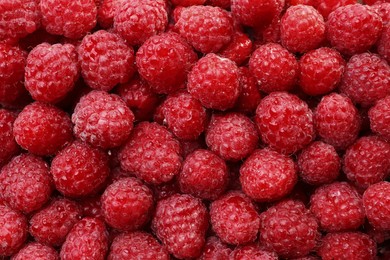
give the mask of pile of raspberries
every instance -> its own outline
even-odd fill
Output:
[[[275,260],[279,259],[312,260],[389,260],[390,253],[390,1],[317,0],[0,0],[0,259],[25,260],[164,260],[173,259],[226,260]]]

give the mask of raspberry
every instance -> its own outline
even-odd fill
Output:
[[[356,229],[363,224],[365,216],[361,198],[354,187],[345,182],[334,182],[331,184],[324,185],[316,189],[310,200],[310,210],[315,215],[319,222],[322,229],[329,232],[352,230]]]
[[[232,250],[223,243],[222,243],[220,239],[214,236],[208,238],[204,247],[201,255],[198,260],[220,260],[229,259],[229,256]]]
[[[180,144],[166,128],[155,123],[141,122],[134,129],[130,137],[121,149],[119,153],[119,159],[122,169],[135,173],[136,176],[149,183],[155,184],[159,184],[170,181],[175,175],[179,173],[181,167]]]
[[[92,217],[99,218],[103,220],[104,220],[101,210],[101,196],[97,195],[99,196],[96,196],[88,198],[82,198],[82,199],[78,201],[78,203],[82,209],[82,215],[85,217]],[[114,174],[112,171],[112,175]]]
[[[143,43],[143,44],[138,50],[136,56],[136,61],[139,73],[150,85],[155,92],[168,94],[173,92],[182,87],[187,77],[188,72],[192,66],[197,60],[197,55],[184,39],[182,39],[177,33],[163,33],[152,37],[151,37]]]
[[[227,186],[229,177],[228,170],[225,161],[212,152],[207,150],[199,149],[188,155],[183,163],[181,172],[178,177],[178,181],[182,192],[196,196],[203,199],[215,199],[221,195],[225,190]]]
[[[372,7],[371,5],[371,9],[379,15],[382,19],[383,25],[384,25],[383,29],[385,29],[385,27],[389,27],[387,25],[390,21],[390,1],[385,2],[377,1]]]
[[[193,97],[197,99],[207,108],[223,110],[233,107],[240,93],[239,76],[239,71],[237,65],[229,59],[223,58],[211,53],[200,59],[193,67],[189,73],[187,86],[188,90]]]
[[[375,136],[369,136],[365,137],[362,137],[356,141],[353,145],[349,147],[344,156],[343,169],[348,179],[362,187],[367,187],[383,180],[390,174],[390,144]]]
[[[0,142],[2,145],[0,149],[0,167],[1,167],[9,161],[12,157],[18,153],[20,149],[18,145],[15,141],[12,129],[13,129],[13,124],[16,118],[16,114],[10,111],[4,109],[0,109]]]
[[[114,29],[122,38],[126,40],[129,45],[140,45],[150,37],[164,31],[168,22],[168,16],[166,8],[166,4],[164,0],[134,0],[130,1],[124,1],[119,3],[114,16]]]
[[[288,258],[305,256],[312,251],[313,251],[319,237],[318,226],[317,222],[314,216],[307,210],[302,202],[294,200],[285,200],[271,207],[260,215],[260,242],[265,245],[266,248],[276,252],[279,256]]]
[[[258,201],[269,201],[279,199],[291,192],[297,181],[297,175],[296,166],[293,160],[275,151],[267,149],[255,150],[246,160],[242,165],[240,169],[240,181],[244,192],[250,197]]]
[[[16,254],[12,257],[12,260],[33,260],[38,259],[53,260],[57,260],[59,259],[59,255],[57,251],[53,248],[49,246],[35,242],[31,242],[25,246]]]
[[[42,43],[32,49],[27,58],[27,62],[25,70],[25,86],[33,98],[34,100],[51,103],[55,103],[61,100],[72,90],[79,76],[79,69],[76,50],[74,46],[70,44],[57,44],[51,45],[47,43]]]
[[[323,47],[304,54],[299,61],[300,68],[299,81],[299,85],[306,94],[314,96],[317,95],[322,95],[330,92],[335,89],[341,80],[345,66],[345,62],[340,53],[333,49],[325,47]],[[317,79],[321,77],[321,81]]]
[[[121,1],[122,0],[98,0],[102,3],[98,5],[97,16],[97,21],[99,25],[103,28],[107,29],[113,26],[113,22],[115,13]]]
[[[245,62],[250,56],[252,52],[252,42],[250,38],[244,33],[238,31],[233,34],[231,42],[219,51],[219,55],[223,57],[227,58],[233,61],[238,65],[239,65]]]
[[[108,234],[105,227],[104,222],[98,219],[94,218],[90,218],[86,217],[75,224],[67,236],[65,241],[62,246],[60,254],[61,259],[65,260],[82,259],[104,259],[108,251]]]
[[[325,40],[325,23],[323,17],[316,9],[311,6],[303,5],[296,5],[288,8],[282,18],[280,30],[281,34],[281,41],[284,47],[290,51],[303,53],[316,48]]]
[[[155,194],[155,200],[158,201],[169,197],[175,194],[179,194],[180,192],[179,186],[176,180],[175,179],[171,181],[170,182],[161,184],[157,186],[153,186],[154,196]]]
[[[151,235],[149,233],[141,232],[134,232],[132,233],[123,233],[117,236],[114,240],[111,245],[110,252],[108,256],[108,260],[143,259],[169,260],[169,255],[165,248]]]
[[[390,230],[390,208],[387,206],[390,205],[390,183],[385,181],[374,184],[367,188],[363,195],[363,204],[365,211],[367,217],[370,223],[376,228],[383,230]]]
[[[240,192],[231,192],[212,202],[210,206],[210,219],[213,230],[223,242],[236,245],[243,244],[254,241],[257,237],[259,225],[259,216],[254,205],[251,201],[250,198]]]
[[[23,148],[34,154],[41,155],[52,155],[58,152],[63,147],[72,140],[72,125],[69,116],[64,112],[52,105],[39,102],[35,102],[28,105],[20,112],[15,121],[13,131],[16,142]]]
[[[94,28],[96,24],[97,8],[94,0],[69,1],[65,0],[40,0],[40,8],[42,16],[42,24],[46,31],[52,34],[58,35],[62,35],[68,38],[75,39],[81,38]]]
[[[380,99],[390,94],[390,67],[385,60],[381,59],[378,55],[370,53],[365,53],[361,54],[355,55],[347,63],[345,72],[343,76],[342,83],[339,90],[349,96],[354,102],[367,106],[371,105]]]
[[[195,258],[199,256],[205,243],[205,236],[208,226],[208,215],[206,207],[203,204],[200,199],[197,199],[189,195],[181,195],[177,194],[165,199],[158,201],[154,218],[152,222],[152,227],[156,235],[163,243],[171,254],[178,258]]]
[[[111,226],[117,229],[124,230],[136,230],[143,226],[149,219],[153,205],[153,196],[151,190],[139,180],[134,178],[129,177],[127,178],[121,178],[106,188],[101,198],[102,213],[106,222]]]
[[[191,6],[182,10],[179,18],[176,24],[176,26],[181,36],[185,38],[197,51],[204,53],[217,52],[231,41],[234,31],[233,24],[231,19],[226,11],[218,7],[208,6]]]
[[[186,7],[194,5],[202,5],[207,1],[205,0],[171,0],[172,4],[178,6],[176,5]]]
[[[370,122],[370,126],[373,132],[374,132],[381,136],[387,140],[390,140],[390,96],[388,96],[378,101],[375,105],[371,107],[368,113],[369,118]]]
[[[224,9],[230,9],[231,3],[231,1],[229,0],[207,0],[207,4],[212,6],[216,6]]]
[[[121,39],[118,35],[102,30],[100,30],[83,38],[82,42],[77,49],[81,66],[81,72],[85,81],[91,88],[100,90],[109,91],[115,87],[119,83],[125,83],[131,78],[135,70],[134,62],[135,60],[133,48],[126,45],[125,41]]]
[[[390,23],[389,21],[389,25],[388,25],[383,29],[382,34],[377,43],[377,50],[380,55],[389,63],[390,63]]]
[[[255,121],[263,141],[271,146],[272,148],[287,154],[296,152],[306,146],[313,140],[315,135],[312,111],[309,108],[307,104],[296,96],[285,92],[274,92],[262,99],[256,111]]]
[[[330,233],[325,236],[322,240],[322,244],[318,251],[319,256],[324,260],[343,259],[370,260],[376,259],[376,251],[377,253],[376,243],[367,235],[363,233],[359,232],[342,232],[340,233]]]
[[[260,248],[259,246],[250,244],[251,245],[240,246],[236,247],[232,252],[229,259],[234,260],[277,260],[278,258],[277,254],[273,252],[266,251]]]
[[[47,244],[53,246],[60,246],[64,242],[66,237],[68,233],[74,225],[78,222],[81,217],[81,210],[77,203],[63,198],[58,198],[51,201],[49,205],[42,209],[38,211],[31,217],[30,222],[29,233],[33,236],[35,240],[43,244]]]
[[[322,16],[326,19],[328,18],[329,14],[338,8],[342,6],[344,6],[354,4],[356,3],[356,0],[325,0],[319,1],[315,0],[316,2],[314,6]]]
[[[222,115],[213,114],[206,133],[206,143],[210,149],[223,158],[223,159],[236,161],[246,158],[256,148],[259,138],[254,123],[249,118],[242,114],[238,113],[229,113]]]
[[[340,7],[329,14],[327,24],[327,39],[330,41],[331,45],[344,54],[351,55],[367,51],[372,46],[373,46],[378,39],[382,30],[382,22],[380,17],[372,10],[368,7],[360,4],[353,4]]]
[[[235,108],[238,112],[250,114],[254,114],[255,111],[262,97],[258,90],[258,88],[255,77],[251,73],[247,67],[239,67],[239,76],[240,76],[239,80],[241,91],[240,95],[236,102]]]
[[[73,197],[80,197],[90,195],[95,193],[99,190],[109,174],[108,156],[100,150],[92,147],[85,143],[79,141],[75,141],[57,154],[54,158],[51,165],[51,173],[55,183],[56,189],[66,196]]]
[[[294,85],[299,72],[299,64],[293,54],[292,54],[280,45],[276,43],[268,43],[261,46],[254,51],[249,61],[249,68],[258,82],[258,86],[260,90],[269,93],[275,91],[289,91]]]
[[[279,14],[278,11],[279,8],[277,0],[231,0],[231,6],[232,14],[241,24],[252,27],[261,27],[267,25],[271,22],[273,18]]]
[[[314,113],[315,124],[318,135],[326,142],[338,149],[344,149],[354,142],[358,135],[361,124],[359,113],[357,109],[348,97],[336,93],[332,93],[322,98]]]

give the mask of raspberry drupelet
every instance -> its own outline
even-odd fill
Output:
[[[316,1],[314,0],[314,4],[313,5],[324,18],[326,20],[331,12],[342,6],[344,6],[354,4],[358,1],[354,0],[328,0]]]
[[[113,25],[114,16],[116,11],[117,10],[121,0],[98,0],[99,4],[97,4],[98,9],[97,12],[97,22],[102,28],[107,29],[112,27]]]
[[[239,80],[241,91],[240,95],[237,100],[234,108],[239,112],[252,115],[255,111],[262,97],[258,89],[257,81],[250,71],[247,67],[240,67],[239,70],[240,79]]]
[[[57,251],[53,248],[44,244],[43,244],[36,242],[32,242],[30,243],[29,243],[20,250],[17,254],[13,255],[11,259],[14,260],[34,260],[38,259],[53,260],[59,260],[59,255]]]
[[[253,45],[251,40],[248,35],[242,32],[238,31],[237,31],[233,34],[231,42],[219,51],[219,55],[223,57],[227,58],[233,61],[238,65],[240,65],[244,63],[250,56],[252,52],[252,49]]]
[[[275,260],[279,259],[276,253],[274,252],[267,251],[263,249],[259,246],[255,244],[248,244],[250,245],[238,246],[231,252],[230,257],[229,259],[234,260],[247,260],[251,259],[256,260]]]
[[[390,141],[390,96],[389,96],[377,101],[375,105],[371,107],[369,111],[368,110],[368,115],[370,122],[370,127],[372,131],[387,140]]]
[[[198,260],[214,260],[212,259],[218,260],[229,259],[230,254],[232,250],[217,237],[213,236],[208,238],[204,247],[201,255]]]
[[[389,63],[390,63],[390,22],[383,30],[380,38],[377,43],[377,50],[380,55]]]
[[[0,109],[0,142],[2,145],[0,149],[0,167],[7,163],[10,159],[20,151],[20,148],[16,142],[13,133],[13,124],[17,116],[17,114],[9,110],[4,109]]]
[[[364,208],[367,218],[372,226],[380,230],[390,230],[390,209],[388,205],[390,205],[390,183],[385,181],[371,185],[367,188],[363,195],[363,204]]]
[[[280,13],[279,1],[275,0],[232,0],[231,5],[232,15],[242,24],[246,26],[255,27],[262,27],[271,23],[272,19]]]

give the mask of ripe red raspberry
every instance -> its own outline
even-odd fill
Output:
[[[378,39],[382,30],[382,22],[380,17],[372,10],[368,7],[360,4],[353,4],[351,5],[343,6],[330,13],[327,22],[327,39],[330,41],[331,45],[344,54],[351,55],[367,51],[372,46],[373,46]]]
[[[182,192],[193,195],[202,199],[206,199],[213,200],[220,196],[225,190],[227,186],[229,178],[228,168],[227,167],[225,161],[212,152],[207,150],[199,149],[188,155],[183,163],[181,172],[178,177],[178,181]]]
[[[333,91],[338,85],[344,72],[345,62],[339,52],[333,49],[325,47],[323,47],[304,54],[299,61],[300,68],[299,81],[299,85],[306,94],[314,96],[317,95],[322,95]],[[321,78],[321,80],[317,79]]]
[[[131,233],[122,233],[115,237],[111,245],[110,252],[108,256],[108,260],[142,259],[168,260],[170,259],[167,251],[151,234],[143,232],[133,232]]]
[[[108,156],[100,150],[80,141],[75,141],[57,154],[54,158],[51,165],[51,173],[53,177],[56,189],[66,196],[73,197],[80,197],[94,194],[99,190],[109,174]]]
[[[20,148],[16,142],[13,133],[12,128],[13,130],[13,124],[16,118],[17,114],[14,113],[8,110],[2,109],[0,109],[0,144],[1,142],[2,146],[0,149],[0,167],[1,167],[5,164],[15,155],[20,151]]]
[[[208,127],[205,140],[208,147],[223,159],[237,161],[245,158],[252,153],[252,152],[257,146],[259,137],[254,123],[245,115],[238,113],[226,113],[228,114],[220,115],[216,114],[212,116],[211,120]]]
[[[212,6],[216,6],[224,9],[230,9],[231,5],[231,1],[229,0],[207,0],[207,4]]]
[[[91,144],[91,145],[105,149],[119,146],[127,140],[133,128],[134,115],[131,110],[127,107],[125,102],[118,96],[114,94],[109,94],[103,91],[92,91],[81,98],[79,102],[76,106],[72,117],[72,121],[74,124],[74,133],[78,138]]]
[[[314,139],[315,133],[313,119],[313,114],[306,103],[294,95],[286,92],[274,92],[262,99],[256,111],[255,121],[263,141],[272,148],[287,154],[296,152],[306,146]]]
[[[305,182],[314,185],[319,185],[333,182],[338,176],[340,171],[341,165],[341,161],[335,149],[332,145],[327,144],[320,141],[316,141],[318,142],[314,142],[307,147],[303,149],[301,154],[298,157],[298,164],[300,176]]]
[[[87,259],[104,259],[108,251],[109,246],[108,243],[108,233],[105,227],[104,222],[99,219],[86,217],[75,224],[67,236],[65,241],[61,247],[60,256],[62,260]]]
[[[78,201],[78,203],[82,210],[82,215],[85,217],[92,217],[99,218],[103,220],[104,220],[101,210],[101,200],[100,202],[101,196],[99,195],[97,196],[95,196],[86,198],[82,198],[82,199]],[[115,170],[112,172],[112,176],[114,174]]]
[[[343,167],[344,172],[349,180],[364,188],[383,180],[390,174],[390,144],[375,136],[369,136],[365,137],[362,137],[356,141],[353,145],[349,147],[344,156]]]
[[[234,260],[275,260],[279,259],[276,253],[263,250],[262,248],[258,246],[253,244],[248,244],[250,245],[240,246],[236,247],[231,253],[229,259]]]
[[[354,142],[358,135],[360,128],[361,122],[358,110],[356,108],[348,97],[336,93],[332,93],[322,98],[314,113],[315,124],[318,135],[326,142],[338,149],[344,149]]]
[[[219,51],[219,55],[223,57],[227,58],[233,61],[238,65],[239,65],[245,62],[250,56],[252,52],[252,42],[248,35],[239,31],[237,31],[233,34],[231,42]]]
[[[324,260],[345,259],[368,260],[372,260],[376,259],[376,255],[377,251],[376,243],[366,234],[359,232],[342,232],[340,233],[330,233],[325,236],[322,240],[321,246],[318,250],[318,255]]]
[[[378,101],[375,105],[371,107],[368,113],[370,124],[371,130],[381,136],[387,140],[390,140],[390,96],[388,96]]]
[[[210,219],[213,230],[223,242],[235,245],[243,244],[254,241],[257,237],[259,225],[259,216],[254,206],[249,197],[240,192],[231,192],[212,202],[210,206]]]
[[[122,169],[135,173],[136,176],[146,182],[154,184],[159,184],[170,181],[175,175],[179,173],[181,167],[180,144],[166,128],[156,123],[140,122],[134,129],[130,137],[121,149],[119,153],[119,159]]]
[[[241,24],[252,27],[261,27],[269,24],[275,16],[279,15],[279,1],[275,0],[231,0],[231,6],[232,14]]]
[[[51,260],[59,260],[59,255],[57,251],[53,248],[49,246],[35,242],[31,242],[22,248],[17,254],[13,255],[11,259],[14,260],[34,260],[38,259]]]
[[[258,82],[258,86],[260,90],[269,93],[275,91],[287,91],[294,87],[299,71],[299,64],[293,54],[292,54],[280,45],[276,43],[269,43],[262,45],[253,52],[249,62],[249,68]]]
[[[205,235],[208,228],[208,213],[206,208],[199,198],[197,199],[189,195],[181,195],[177,194],[162,200],[158,201],[154,218],[152,222],[152,228],[157,236],[163,243],[171,254],[178,258],[195,258],[199,256],[205,243]]]
[[[102,213],[107,224],[117,229],[124,230],[135,230],[141,227],[149,220],[153,206],[153,198],[152,191],[138,179],[129,177],[125,178],[122,178],[109,185],[104,192],[101,198]]]
[[[225,110],[233,107],[240,93],[239,76],[239,71],[237,65],[229,59],[223,58],[211,53],[200,59],[193,67],[189,73],[187,86],[188,90],[193,97],[197,99],[207,108],[221,110]]]
[[[378,41],[377,44],[377,50],[378,52],[381,56],[383,58],[389,63],[390,63],[390,21],[388,25],[383,29],[381,36]]]
[[[344,6],[354,4],[358,1],[354,0],[325,0],[317,1],[319,0],[314,0],[315,4],[313,5],[324,18],[326,20],[331,12],[342,6]]]
[[[321,186],[315,190],[314,194],[310,197],[310,210],[315,215],[318,220],[322,230],[329,232],[352,230],[356,229],[364,223],[365,216],[361,197],[353,186],[345,182],[333,182],[333,183]]]
[[[98,31],[83,38],[83,39],[77,50],[81,68],[81,72],[84,80],[91,88],[100,90],[109,91],[115,87],[119,83],[125,83],[131,78],[135,70],[134,62],[135,60],[133,48],[126,45],[125,41],[121,39],[118,35],[102,30]]]
[[[152,36],[164,31],[168,23],[168,17],[165,0],[134,0],[130,1],[124,1],[118,4],[114,17],[114,29],[122,38],[126,40],[129,45],[140,45]]]
[[[229,256],[232,250],[226,245],[223,243],[221,241],[218,237],[213,236],[208,238],[204,247],[201,255],[198,260],[220,260],[229,259]]]
[[[172,4],[176,6],[181,6],[186,7],[194,5],[202,5],[207,1],[205,0],[171,0]]]
[[[347,64],[340,88],[341,92],[347,95],[355,102],[363,105],[364,106],[369,106],[385,96],[390,95],[390,67],[387,62],[375,54],[369,53],[364,53],[362,54],[354,55]]]
[[[38,211],[31,217],[30,222],[29,233],[33,236],[35,240],[43,244],[47,244],[53,246],[60,246],[64,242],[66,237],[68,233],[74,225],[80,220],[82,212],[78,204],[73,201],[63,198],[59,198],[52,201],[44,208]]]
[[[66,113],[54,106],[39,102],[35,102],[28,105],[20,112],[15,121],[13,131],[16,142],[23,148],[34,154],[41,155],[51,155],[55,154],[63,147],[72,140],[72,126],[70,118]]]
[[[241,91],[240,95],[236,102],[235,109],[239,112],[249,114],[254,114],[255,111],[262,97],[258,89],[257,83],[255,78],[252,74],[247,67],[239,67],[239,76],[240,76],[239,80]]]
[[[96,6],[98,7],[97,14],[97,21],[99,25],[103,28],[107,29],[112,27],[115,13],[118,8],[119,5],[122,0],[97,0],[101,3],[100,4]]]
[[[294,200],[286,200],[288,201],[283,201],[271,207],[260,215],[260,241],[268,249],[276,252],[281,257],[292,258],[305,256],[314,250],[320,235],[318,228],[317,220],[304,205],[302,202]]]
[[[390,208],[387,206],[390,205],[390,183],[384,181],[372,185],[367,188],[363,195],[363,204],[366,215],[371,225],[375,228],[382,230],[390,230]]]
[[[81,38],[93,29],[96,24],[97,8],[94,0],[69,1],[65,0],[40,0],[40,8],[42,16],[42,24],[46,31],[52,34],[58,35],[62,35],[68,38],[75,39]]]
[[[151,37],[143,43],[136,53],[136,61],[139,73],[150,85],[155,92],[167,94],[172,93],[181,88],[186,80],[188,71],[197,60],[197,55],[188,43],[179,35],[175,33],[163,33],[152,37]]]
[[[227,12],[219,7],[207,6],[190,6],[181,11],[179,18],[176,24],[176,26],[180,34],[198,51],[203,53],[218,52],[223,47],[227,45],[231,40],[234,32],[233,23]]]
[[[293,190],[298,178],[297,175],[296,166],[293,160],[275,151],[269,149],[255,150],[246,160],[242,165],[240,169],[240,180],[243,190],[248,196],[257,201],[270,201],[282,198]]]
[[[27,58],[27,62],[25,70],[25,86],[33,98],[34,100],[51,103],[55,103],[61,100],[72,90],[79,76],[79,68],[76,50],[74,46],[70,44],[57,44],[51,45],[47,43],[42,43],[32,49]]]

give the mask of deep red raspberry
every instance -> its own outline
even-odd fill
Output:
[[[260,46],[265,43],[269,43],[270,42],[275,43],[279,43],[281,42],[280,35],[280,30],[281,20],[279,16],[275,16],[270,24],[263,28],[255,28],[254,33],[255,40],[255,45],[259,47]]]
[[[69,1],[65,0],[40,0],[40,8],[42,16],[42,24],[46,31],[52,34],[58,35],[62,35],[68,38],[77,39],[82,37],[94,28],[96,24],[97,8],[94,0]]]
[[[287,0],[286,2],[287,6],[299,5],[300,4],[304,5],[315,6],[317,0]]]
[[[115,260],[138,259],[143,259],[166,260],[170,260],[169,255],[165,248],[154,238],[151,234],[143,232],[135,232],[131,233],[122,233],[117,236],[114,240],[111,245],[110,252],[108,256],[108,260]]]
[[[237,31],[233,34],[231,42],[219,51],[219,55],[223,57],[227,58],[233,61],[238,65],[240,65],[246,61],[250,56],[252,52],[252,42],[248,35],[239,31]]]
[[[52,201],[44,208],[38,211],[31,217],[29,231],[36,241],[53,246],[60,246],[64,242],[66,237],[68,233],[74,225],[80,220],[82,213],[81,209],[78,204],[73,201],[63,198],[59,198]]]
[[[219,7],[207,6],[191,6],[182,10],[176,25],[179,32],[197,51],[204,53],[217,52],[231,41],[234,32],[233,23],[227,12]]]
[[[27,58],[27,62],[25,70],[25,86],[33,98],[34,100],[51,103],[55,103],[61,100],[72,90],[79,76],[79,68],[76,50],[74,46],[70,44],[57,44],[51,45],[47,43],[42,43],[32,49]]]
[[[231,5],[231,1],[229,0],[207,0],[207,4],[212,6],[216,6],[224,9],[230,9]]]
[[[275,91],[287,91],[294,87],[295,82],[299,73],[299,64],[293,54],[292,54],[280,45],[276,43],[268,43],[261,46],[254,51],[249,61],[249,68],[256,79],[260,90],[269,93]]]
[[[326,20],[331,12],[342,6],[344,6],[354,4],[358,1],[354,0],[325,0],[317,1],[319,0],[314,0],[315,4],[313,5],[324,18]]]
[[[348,97],[336,93],[332,93],[322,98],[314,113],[315,124],[318,135],[327,143],[329,143],[337,149],[344,149],[354,142],[358,135],[360,128],[361,122],[358,110],[356,108]]]
[[[135,173],[136,176],[149,183],[155,184],[159,184],[170,181],[175,175],[179,173],[181,167],[180,144],[166,128],[156,123],[140,122],[134,129],[129,139],[121,149],[119,153],[119,158],[121,166],[124,170]]]
[[[7,163],[10,159],[20,151],[20,148],[16,142],[13,133],[12,128],[13,130],[13,124],[16,118],[17,114],[5,109],[0,109],[0,143],[2,144],[0,150],[0,167]]]
[[[242,24],[247,26],[254,27],[261,27],[270,23],[275,16],[279,15],[278,10],[279,10],[278,1],[276,0],[231,0],[231,8],[233,16]]]
[[[217,198],[224,192],[227,187],[229,176],[228,169],[225,161],[212,152],[207,150],[199,149],[188,155],[183,163],[181,172],[178,177],[178,181],[182,192],[193,195],[202,199],[208,199],[212,200]]]
[[[229,259],[229,256],[232,250],[226,245],[223,243],[221,241],[218,237],[213,236],[208,238],[204,247],[201,255],[198,260],[222,260]]]
[[[197,199],[189,195],[182,195],[176,194],[168,198],[158,201],[154,218],[152,222],[152,227],[156,235],[163,243],[171,254],[178,258],[195,258],[199,256],[205,243],[205,236],[208,226],[208,213],[206,208],[199,198]]]
[[[347,64],[340,88],[340,91],[349,96],[354,102],[367,106],[371,105],[380,99],[390,94],[390,67],[385,60],[384,60],[378,55],[370,53],[364,53],[362,54],[354,55]]]
[[[141,45],[146,40],[152,36],[164,31],[168,23],[168,16],[166,8],[166,0],[133,0],[131,1],[124,1],[119,4],[114,15],[114,29],[122,38],[126,40],[129,45]]]
[[[100,5],[96,5],[98,6],[97,15],[97,21],[99,25],[103,28],[107,29],[112,27],[115,13],[118,8],[119,5],[122,0],[98,0],[101,2]]]
[[[345,66],[345,62],[339,52],[333,49],[325,47],[323,47],[304,54],[299,61],[300,68],[299,81],[299,85],[304,92],[309,95],[322,95],[330,92],[336,88],[341,80]]]
[[[380,55],[389,63],[390,63],[390,22],[383,30],[381,36],[378,41],[377,44],[377,50]]]
[[[35,242],[31,242],[22,248],[17,254],[13,255],[11,259],[14,260],[34,260],[38,259],[51,260],[59,260],[59,255],[57,251],[53,248],[49,246]]]
[[[381,136],[387,140],[390,140],[390,96],[388,96],[378,101],[375,105],[371,107],[368,113],[370,124],[371,130]]]
[[[343,6],[330,13],[327,23],[327,38],[333,46],[343,54],[352,55],[357,53],[361,53],[368,50],[372,46],[373,46],[378,39],[382,30],[382,22],[380,17],[372,10],[368,7],[360,4],[353,4],[351,5]]]
[[[202,5],[207,1],[205,0],[171,0],[171,1],[173,5],[186,7],[194,5]]]
[[[108,243],[108,232],[107,232],[103,221],[95,218],[90,218],[86,217],[75,224],[67,236],[65,241],[61,247],[60,256],[62,260],[87,259],[104,259],[108,251],[109,246]]]
[[[252,153],[252,152],[257,146],[259,137],[254,123],[245,115],[238,113],[226,113],[228,114],[220,115],[216,114],[212,116],[211,120],[208,127],[205,140],[208,147],[223,159],[237,161],[245,158]]]
[[[390,209],[388,205],[390,205],[390,183],[385,181],[371,185],[367,189],[363,195],[363,204],[366,215],[371,225],[375,228],[382,230],[390,230]]]
[[[390,21],[390,1],[386,0],[386,1],[381,0],[383,1],[377,1],[373,6],[372,4],[371,9],[379,15],[382,19],[383,25],[384,25],[383,29],[385,28]]]
[[[364,0],[363,2],[367,5],[373,5],[377,3],[386,2],[388,2],[388,0]]]
[[[318,250],[318,255],[324,260],[345,259],[368,260],[372,260],[376,259],[376,255],[377,251],[376,243],[367,235],[363,233],[359,232],[343,232],[339,233],[330,233],[325,236],[322,240],[321,246]]]
[[[239,70],[240,79],[239,80],[241,91],[240,95],[236,102],[235,109],[239,112],[249,114],[254,114],[257,107],[260,102],[261,98],[261,94],[259,92],[257,82],[255,78],[252,74],[247,67],[240,67]]]
[[[13,131],[16,142],[23,148],[34,154],[41,155],[52,155],[58,152],[63,147],[72,140],[73,136],[71,126],[72,128],[71,120],[67,114],[56,107],[51,105],[39,102],[35,102],[28,105],[20,112],[15,121]]]
[[[295,164],[293,160],[275,151],[267,149],[255,150],[246,160],[240,168],[240,181],[244,192],[250,197],[258,201],[270,201],[279,199],[291,192],[296,183],[298,178]]]
[[[211,53],[200,59],[193,67],[189,73],[187,86],[188,90],[193,97],[197,99],[207,108],[223,110],[233,107],[240,93],[239,72],[237,65],[232,61],[226,58],[223,58]]]
[[[80,141],[75,141],[57,154],[54,158],[51,165],[51,172],[55,183],[56,189],[66,196],[73,197],[80,197],[94,194],[99,190],[109,174],[108,158],[106,154],[97,148],[93,148],[87,144]]]
[[[180,189],[177,181],[175,180],[177,179],[174,179],[169,182],[158,185],[154,185],[153,188],[155,199],[157,201],[167,198],[175,194],[179,194],[180,193]]]
[[[375,136],[368,136],[366,137],[362,137],[356,141],[353,145],[349,147],[344,156],[343,167],[344,172],[349,180],[364,188],[383,180],[390,174],[390,144]]]
[[[83,198],[77,202],[82,209],[82,215],[85,217],[92,217],[99,218],[104,220],[101,210],[101,203],[100,199],[101,197],[100,195],[92,197],[84,198]],[[112,173],[115,172],[115,168]]]
[[[287,154],[296,152],[306,146],[313,140],[315,135],[313,119],[313,114],[306,103],[294,95],[286,92],[274,92],[262,99],[256,111],[255,121],[263,141],[271,146],[272,148]]]
[[[236,247],[231,253],[229,259],[234,260],[275,260],[279,259],[276,253],[263,250],[262,248],[257,245],[251,244],[248,245]]]
[[[279,256],[289,258],[305,256],[314,250],[320,235],[318,231],[318,225],[316,219],[304,205],[302,202],[295,200],[285,200],[271,207],[260,215],[260,242],[268,249],[276,252]]]

